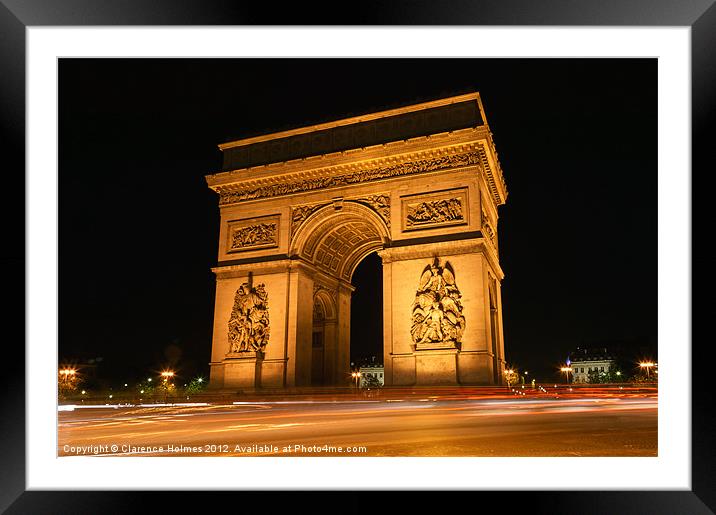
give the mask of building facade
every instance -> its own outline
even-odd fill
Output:
[[[592,349],[578,349],[570,355],[570,366],[572,369],[573,379],[573,383],[589,383],[590,374],[594,373],[599,374],[609,374],[616,362],[614,356],[609,353],[606,348]]]
[[[376,382],[380,386],[384,385],[384,366],[361,366],[359,369],[360,377],[359,385],[361,388],[372,385]]]

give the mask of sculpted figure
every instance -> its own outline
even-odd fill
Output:
[[[454,273],[449,263],[441,267],[437,257],[434,262],[426,267],[422,273],[412,310],[412,320],[411,335],[415,344],[424,344],[433,342],[440,343],[451,342],[455,345],[459,344],[464,331],[465,319],[462,313],[461,295],[455,281]]]
[[[240,352],[263,351],[268,342],[269,334],[268,296],[263,283],[253,288],[247,283],[243,283],[236,292],[235,300],[228,326],[229,352]]]
[[[430,341],[442,341],[443,339],[442,327],[443,315],[438,302],[433,302],[432,306],[429,311],[427,316],[424,321],[423,326],[423,335],[419,343],[424,343]]]

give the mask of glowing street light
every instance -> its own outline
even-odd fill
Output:
[[[565,373],[566,379],[567,384],[569,384],[569,373],[572,372],[572,368],[568,366],[565,366],[560,368],[560,371]]]
[[[643,362],[639,363],[639,365],[641,368],[646,369],[647,378],[649,378],[649,376],[650,368],[655,367],[655,363],[651,362]]]
[[[355,372],[351,373],[351,375],[353,377],[355,384],[357,390],[359,387],[359,383],[361,375],[361,373],[359,372]]]
[[[163,383],[162,388],[164,391],[164,402],[167,403],[168,401],[168,397],[170,390],[173,390],[174,384],[169,382],[169,379],[175,377],[175,372],[170,370],[165,370],[160,374],[163,379]]]
[[[510,368],[505,370],[504,373],[505,376],[508,384],[508,389],[511,385],[514,377],[516,373],[516,371]]]
[[[63,396],[76,388],[78,382],[77,371],[73,368],[66,367],[59,370],[58,373],[59,377],[58,382],[58,393]]]

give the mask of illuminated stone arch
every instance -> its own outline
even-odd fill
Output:
[[[500,284],[503,278],[497,250],[498,207],[506,202],[507,189],[479,93],[462,95],[219,144],[224,156],[222,171],[207,176],[208,186],[219,195],[220,221],[216,292],[210,385],[217,389],[293,388],[315,385],[350,386],[350,311],[353,290],[352,277],[360,261],[375,251],[382,260],[383,359],[385,386],[426,385],[493,384],[501,382],[504,365]],[[242,285],[265,294],[268,342],[258,350],[227,352],[229,334],[238,334],[254,326],[257,306],[250,295],[231,318],[236,296]],[[413,342],[412,330],[417,322],[425,328],[420,347]],[[461,338],[451,338],[450,327],[455,325],[458,312]],[[453,279],[459,276],[459,292]]]

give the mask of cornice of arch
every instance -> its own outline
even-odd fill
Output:
[[[455,145],[453,134],[468,131],[473,134],[478,129],[464,129],[447,135],[451,137],[438,146],[443,135],[415,138],[422,145],[411,145],[415,140],[410,140],[380,145],[382,152],[372,152],[367,149],[359,149],[298,160],[215,174],[206,177],[209,187],[220,194],[220,207],[242,202],[347,186],[353,184],[385,180],[416,174],[434,173],[451,169],[475,166],[483,172],[496,205],[504,204],[507,193],[491,135],[483,130],[479,141],[473,137]],[[428,140],[432,146],[425,145]],[[394,153],[401,150],[405,153]]]

